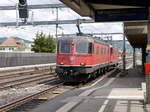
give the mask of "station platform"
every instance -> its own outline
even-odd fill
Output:
[[[68,91],[63,93],[52,99],[38,106],[30,111],[31,112],[82,112],[150,112],[150,108],[144,104],[144,91],[141,85],[141,84],[145,82],[145,77],[141,69],[140,68],[142,67],[136,67],[135,69],[129,68],[126,73],[121,73],[116,76],[114,74],[104,78],[103,77],[96,83],[92,86]]]

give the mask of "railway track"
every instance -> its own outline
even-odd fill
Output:
[[[31,75],[37,73],[41,73],[47,71],[49,71],[54,72],[55,66],[44,66],[46,67],[41,67],[37,68],[39,67],[24,68],[19,69],[5,70],[0,70],[0,80],[9,79],[20,77],[27,75]]]
[[[5,90],[11,88],[19,87],[25,85],[33,83],[38,83],[49,80],[53,80],[57,78],[57,76],[54,72],[54,69],[50,69],[50,67],[42,67],[38,68],[28,68],[27,70],[23,71],[23,69],[21,70],[15,71],[15,70],[13,71],[12,69],[12,72],[8,71],[3,71],[3,73],[0,73],[0,90]]]
[[[130,63],[131,63],[133,59],[131,58],[126,58],[126,66]],[[122,59],[120,59],[118,63],[118,67],[117,65],[118,68],[122,68],[123,64],[122,63]]]
[[[5,112],[14,108],[21,105],[26,103],[44,94],[45,94],[50,91],[60,86],[61,85],[63,84],[61,83],[60,83],[56,85],[44,90],[34,94],[27,96],[15,101],[11,102],[8,104],[0,106],[0,112]]]
[[[32,77],[33,78],[30,77],[22,79],[16,80],[15,80],[8,82],[0,83],[0,90],[4,90],[17,87],[21,87],[28,84],[35,83],[39,83],[43,81],[52,80],[56,79],[56,75],[48,74],[40,74],[40,75]]]
[[[24,76],[31,75],[37,73],[41,73],[47,71],[51,71],[48,69],[44,69],[46,70],[36,70],[38,71],[33,70],[29,70],[21,72],[17,72],[13,73],[12,71],[12,73],[0,74],[0,80],[10,79],[15,78],[21,77]]]

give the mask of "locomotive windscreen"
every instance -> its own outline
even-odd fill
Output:
[[[66,54],[70,53],[70,51],[71,41],[69,40],[63,40],[59,41],[59,46],[58,50],[59,48],[59,53],[68,53]]]
[[[88,52],[88,43],[85,41],[77,41],[76,46],[76,53],[79,54],[87,54]]]
[[[93,44],[90,42],[85,40],[81,40],[73,41],[76,43],[72,44],[73,40],[60,40],[58,43],[58,53],[70,54],[72,49],[75,49],[73,50],[75,54],[92,54],[93,50]]]
[[[77,41],[76,46],[76,53],[79,54],[91,54],[92,52],[92,43],[90,43],[86,41]]]

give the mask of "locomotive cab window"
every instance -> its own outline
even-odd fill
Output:
[[[63,53],[67,54],[70,53],[71,41],[65,40],[61,40],[60,42],[59,40],[58,48],[59,46],[58,50],[59,48],[59,53]]]
[[[76,53],[79,54],[85,54],[92,53],[92,45],[90,45],[90,43],[86,41],[77,41],[76,46]]]

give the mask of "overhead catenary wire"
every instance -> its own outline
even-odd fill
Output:
[[[13,0],[7,0],[9,1],[16,4],[17,2]]]

